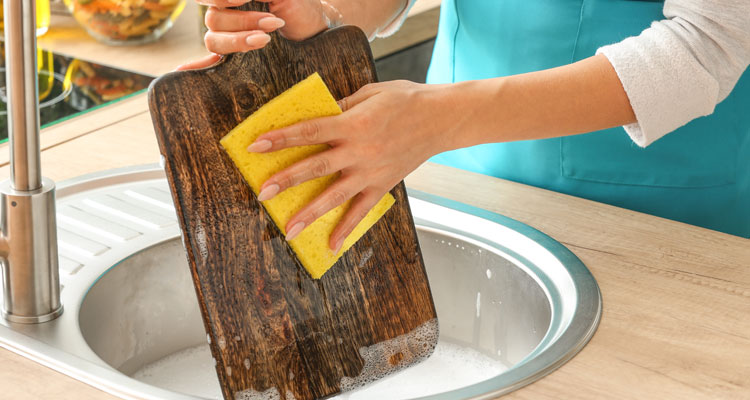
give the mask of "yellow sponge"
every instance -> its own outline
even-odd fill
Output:
[[[321,145],[294,147],[270,153],[250,153],[245,149],[264,133],[309,119],[340,114],[341,110],[319,75],[315,73],[265,104],[221,139],[221,143],[257,196],[264,182],[275,173],[313,154],[326,150],[329,146]],[[345,240],[339,254],[334,254],[328,245],[330,234],[350,206],[351,200],[327,213],[305,229],[289,243],[300,261],[314,279],[319,279],[374,223],[378,221],[396,201],[388,192],[376,205]],[[293,215],[321,193],[338,177],[334,174],[309,181],[288,189],[269,200],[263,202],[265,209],[282,232],[286,235],[285,226]]]

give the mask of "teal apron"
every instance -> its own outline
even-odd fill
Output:
[[[621,127],[564,138],[481,145],[436,155],[431,161],[569,194],[745,237],[750,237],[750,71],[746,71],[729,97],[719,104],[711,116],[700,118],[671,133],[644,149],[636,146]],[[446,83],[511,75],[560,66],[592,56],[598,48],[638,34],[654,21],[664,19],[660,1],[605,0],[443,0],[439,31],[428,76],[428,83]]]

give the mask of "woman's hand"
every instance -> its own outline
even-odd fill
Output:
[[[344,240],[377,202],[403,178],[431,156],[452,147],[447,138],[451,137],[451,130],[447,123],[450,112],[442,108],[445,104],[442,86],[418,84],[406,81],[394,81],[367,85],[351,96],[338,102],[345,112],[337,116],[321,118],[303,122],[261,135],[247,150],[264,153],[301,145],[328,144],[330,149],[316,154],[273,175],[261,187],[258,199],[266,201],[288,188],[318,177],[339,173],[338,179],[322,193],[290,219],[286,227],[287,240],[293,239],[306,227],[330,210],[353,198],[351,206],[330,236],[329,245],[337,254]]]
[[[204,58],[179,66],[178,70],[194,69],[207,67],[217,62],[220,54],[227,54],[237,52],[245,52],[262,48],[272,39],[267,33],[280,29],[281,34],[292,40],[302,40],[310,37],[327,28],[324,13],[320,0],[255,0],[269,3],[269,12],[241,11],[227,8],[241,6],[249,0],[197,0],[200,4],[209,6],[205,16],[205,23],[209,30],[204,37],[206,47],[212,54]]]

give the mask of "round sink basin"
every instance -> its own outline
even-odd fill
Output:
[[[401,380],[355,392],[349,398],[395,399],[421,397],[439,399],[493,398],[541,378],[575,355],[594,334],[601,311],[601,298],[595,281],[583,264],[562,245],[527,226],[501,216],[455,203],[442,204],[426,194],[410,200],[438,315],[440,334],[438,349],[432,358],[399,374],[411,374]],[[151,385],[163,396],[176,399],[220,398],[220,393],[184,251],[179,236],[139,251],[112,267],[91,286],[81,305],[79,317],[80,330],[87,343],[100,359],[123,374]],[[393,386],[405,388],[397,393],[392,391]]]

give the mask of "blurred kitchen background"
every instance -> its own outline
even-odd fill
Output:
[[[38,59],[41,125],[45,127],[106,104],[122,99],[145,90],[154,77],[169,71],[151,67],[147,56],[154,46],[173,55],[176,65],[200,57],[206,53],[201,37],[205,29],[202,20],[202,9],[192,0],[37,0]],[[439,14],[439,1],[422,1],[415,6],[417,12],[398,33],[386,39],[377,39],[371,43],[380,81],[402,79],[424,82],[432,52]],[[4,43],[0,42],[3,55],[0,60],[0,143],[7,140],[7,117],[5,101]],[[77,58],[78,54],[86,54],[86,59]],[[122,67],[112,68],[111,63]]]

